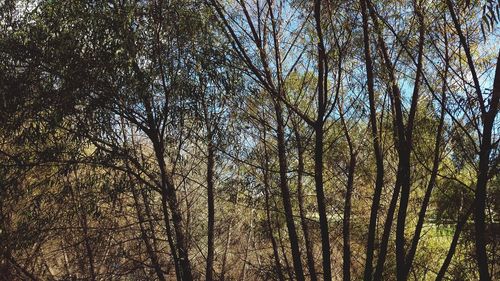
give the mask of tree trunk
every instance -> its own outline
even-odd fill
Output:
[[[170,175],[167,174],[166,165],[163,154],[164,148],[157,139],[157,141],[153,140],[154,149],[160,170],[161,180],[161,194],[163,202],[164,213],[164,217],[167,225],[169,220],[166,210],[167,204],[172,216],[172,220],[174,228],[176,246],[179,262],[179,266],[181,273],[181,277],[183,281],[189,281],[193,280],[190,261],[189,258],[187,242],[184,232],[183,233],[184,228],[182,220],[181,212],[177,197],[173,180]]]
[[[450,264],[457,247],[459,238],[462,231],[469,217],[473,210],[473,206],[470,207],[468,211],[464,214],[462,218],[459,217],[452,241],[449,248],[447,255],[439,271],[435,280],[439,281],[443,280],[449,265]]]
[[[351,279],[350,269],[351,261],[350,236],[350,227],[351,205],[351,200],[353,189],[354,180],[354,176],[356,161],[356,157],[352,148],[350,154],[351,154],[349,163],[348,172],[348,177],[346,190],[345,197],[343,219],[343,281],[350,281]]]
[[[303,157],[304,151],[302,141],[297,123],[294,123],[294,131],[296,142],[298,162],[297,173],[297,188],[299,208],[299,213],[301,221],[301,225],[304,237],[305,243],[307,263],[309,273],[311,281],[317,281],[317,274],[315,269],[315,265],[313,252],[314,250],[314,246],[309,235],[309,228],[307,218],[305,213],[304,204],[304,194],[302,182],[303,176],[305,170]]]
[[[486,232],[485,217],[487,186],[490,160],[490,156],[492,145],[492,131],[496,115],[498,111],[498,107],[500,96],[500,52],[497,61],[493,89],[491,97],[489,110],[487,110],[474,64],[473,58],[465,37],[462,30],[451,0],[447,0],[446,2],[456,30],[460,40],[460,43],[464,50],[469,68],[472,76],[481,112],[481,119],[483,123],[482,138],[481,136],[479,155],[479,169],[477,175],[477,179],[475,195],[474,221],[475,225],[476,251],[476,258],[480,276],[480,280],[491,280],[488,268],[488,258],[486,248],[485,230]]]
[[[149,257],[154,269],[157,276],[160,281],[166,281],[165,277],[161,268],[157,254],[154,248],[151,244],[147,235],[147,232],[144,226],[144,221],[145,221],[143,212],[142,212],[139,200],[138,192],[134,184],[133,177],[129,174],[128,176],[131,183],[131,189],[136,211],[136,213],[139,223],[141,233],[141,237],[144,243]],[[146,198],[144,190],[140,190],[145,208],[146,216],[148,217],[150,230],[152,234],[154,244],[154,228],[150,219],[150,215],[151,213],[147,204]],[[122,135],[124,140],[124,144],[127,144],[128,140],[125,130],[125,120],[122,116],[121,121],[122,130]],[[131,135],[131,144],[135,147],[135,140],[133,132]],[[129,161],[125,162],[127,169],[130,169]],[[176,263],[176,259],[174,259],[174,263]]]
[[[494,83],[489,110],[483,117],[483,129],[479,157],[479,167],[475,194],[474,213],[475,232],[476,244],[476,255],[480,276],[480,280],[491,280],[488,268],[488,258],[486,248],[486,233],[485,216],[486,202],[487,186],[489,175],[490,154],[492,149],[492,134],[495,118],[497,114],[500,96],[500,51],[497,60],[496,70]]]
[[[269,178],[269,158],[266,141],[266,130],[264,126],[264,134],[263,138],[264,144],[264,167],[263,176],[264,182],[265,204],[266,215],[267,221],[267,225],[272,246],[273,250],[273,255],[277,273],[279,281],[284,281],[285,279],[283,273],[279,256],[278,247],[276,240],[273,233],[272,221],[270,212],[269,193],[270,189]]]
[[[286,157],[286,152],[284,130],[284,124],[282,108],[281,109],[280,101],[275,100],[275,109],[277,125],[277,134],[278,156],[279,163],[280,187],[285,215],[292,253],[292,258],[295,274],[298,281],[305,281],[302,265],[298,239],[294,220],[287,175],[288,167]]]
[[[270,213],[269,194],[269,186],[266,184],[264,184],[265,192],[266,215],[267,221],[267,228],[268,226],[269,235],[273,250],[273,255],[277,274],[280,281],[284,281],[285,280],[281,266],[280,258],[279,257],[278,246],[273,234],[272,222]]]
[[[376,105],[375,101],[374,84],[373,66],[370,48],[370,40],[369,36],[367,6],[366,0],[360,0],[363,25],[364,51],[369,99],[371,133],[373,140],[373,147],[375,155],[376,165],[376,180],[374,194],[372,201],[366,250],[366,257],[364,273],[364,280],[369,281],[372,279],[373,263],[373,259],[375,248],[375,238],[378,212],[380,204],[380,200],[383,186],[384,172],[382,153],[379,141],[377,126]]]
[[[131,184],[131,188],[137,217],[139,221],[139,225],[142,239],[146,248],[146,251],[148,255],[157,276],[160,281],[166,281],[165,277],[162,270],[157,256],[149,240],[146,229],[145,230],[144,223],[145,219],[140,206],[137,189],[136,189],[132,180],[130,178]],[[151,232],[154,232],[154,229],[151,229]]]
[[[328,64],[323,38],[321,20],[321,0],[314,1],[314,11],[315,25],[318,41],[317,45],[318,57],[317,61],[318,69],[317,96],[317,118],[314,125],[315,135],[314,167],[315,175],[315,184],[319,217],[322,249],[323,281],[330,281],[332,278],[330,260],[331,260],[328,222],[325,199],[323,177],[323,160],[324,120],[326,111],[327,89]]]
[[[379,249],[379,253],[378,257],[375,271],[373,279],[374,281],[378,281],[382,280],[382,275],[384,270],[385,260],[386,260],[388,244],[391,232],[392,225],[394,216],[396,210],[401,186],[399,177],[397,178],[393,192],[384,226],[383,232]]]
[[[428,185],[424,197],[419,214],[417,223],[413,237],[412,243],[408,252],[406,259],[406,275],[407,277],[411,268],[418,245],[422,228],[424,223],[426,213],[430,200],[433,188],[434,188],[438,172],[440,160],[440,147],[442,143],[442,137],[444,125],[446,98],[447,78],[449,63],[447,39],[445,34],[445,68],[443,77],[443,81],[441,93],[441,107],[440,118],[436,136],[434,153],[433,158],[433,165]]]
[[[212,138],[212,134],[213,133],[209,132],[208,141],[208,146],[207,179],[207,186],[208,220],[208,227],[207,231],[208,236],[206,272],[206,281],[213,281],[213,273],[214,251],[214,223],[215,219],[214,198],[214,168],[215,160],[213,142]]]

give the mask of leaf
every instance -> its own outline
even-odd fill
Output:
[[[484,29],[484,25],[482,22],[480,26],[481,28],[481,32],[484,40],[486,41],[485,30]]]

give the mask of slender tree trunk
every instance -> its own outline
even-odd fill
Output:
[[[170,209],[174,228],[175,238],[179,262],[179,266],[183,281],[189,281],[193,280],[191,265],[189,258],[187,242],[184,232],[183,233],[184,228],[180,208],[175,190],[173,180],[170,175],[167,174],[166,165],[163,154],[164,149],[160,142],[153,140],[154,149],[160,170],[161,180],[161,194],[163,202],[162,204],[164,209],[164,218],[167,224],[169,220],[168,215],[165,209],[167,207]]]
[[[318,281],[315,265],[313,253],[314,249],[313,246],[314,246],[309,235],[309,228],[307,218],[305,213],[304,204],[304,194],[302,182],[305,169],[304,164],[304,149],[302,141],[297,123],[294,123],[294,131],[296,142],[298,162],[297,173],[297,188],[299,208],[299,213],[301,220],[301,225],[304,237],[305,243],[307,262],[308,269],[311,281]]]
[[[164,157],[165,148],[161,134],[158,129],[158,122],[153,113],[153,101],[151,97],[147,95],[149,87],[145,81],[145,75],[140,68],[137,61],[133,61],[132,68],[138,79],[139,83],[137,91],[141,94],[142,104],[144,108],[147,127],[145,131],[153,145],[154,152],[160,172],[160,185],[162,201],[163,214],[166,227],[168,231],[170,225],[169,216],[169,208],[172,217],[172,221],[174,228],[176,248],[171,250],[178,258],[179,263],[177,268],[180,269],[180,273],[182,281],[189,281],[193,280],[191,265],[189,258],[187,240],[184,233],[184,225],[182,219],[181,211],[176,192],[172,176],[168,171]],[[136,53],[134,39],[127,33],[127,49],[135,59]]]
[[[351,154],[349,163],[347,185],[346,189],[344,205],[343,222],[343,281],[350,281],[351,279],[350,267],[351,263],[350,235],[350,227],[351,205],[351,199],[353,191],[354,177],[355,168],[356,164],[356,156],[352,148],[350,154]]]
[[[176,196],[174,188],[172,179],[168,179],[170,188],[169,186],[166,191],[167,201],[170,207],[172,215],[172,220],[174,227],[174,233],[175,233],[178,250],[178,255],[182,277],[184,281],[189,281],[193,280],[190,261],[188,251],[188,245],[187,240],[183,231],[183,226],[181,213]]]
[[[409,199],[411,183],[410,176],[410,160],[412,140],[413,119],[416,110],[418,95],[420,75],[422,66],[421,59],[417,67],[417,74],[412,99],[412,106],[410,110],[409,123],[405,127],[403,116],[401,94],[394,71],[394,66],[390,58],[387,46],[384,40],[377,16],[371,3],[368,3],[369,12],[372,19],[383,59],[383,64],[387,70],[390,84],[390,95],[392,103],[393,115],[394,133],[399,160],[396,181],[400,183],[401,194],[397,221],[396,238],[396,267],[398,280],[405,280],[405,237],[406,215]],[[423,44],[423,33],[421,35],[419,44]],[[382,252],[387,249],[381,249]]]
[[[130,179],[132,183],[131,190],[132,188],[132,194],[136,211],[136,214],[139,221],[139,225],[142,239],[146,248],[146,251],[153,267],[157,276],[160,281],[166,281],[165,277],[162,270],[157,256],[150,242],[148,237],[147,232],[144,226],[145,219],[141,209],[138,196],[138,192],[134,185],[132,180]],[[155,230],[151,229],[152,233]]]
[[[330,253],[329,229],[327,216],[323,182],[323,134],[324,134],[322,125],[317,125],[315,129],[315,151],[314,155],[315,169],[315,174],[316,192],[320,224],[320,228],[322,247],[323,266],[323,270],[324,280],[331,280]]]
[[[181,243],[183,240],[182,228],[179,228],[180,215],[179,214],[176,222],[174,219],[175,238],[174,242],[174,236],[172,232],[170,221],[170,214],[169,209],[173,211],[173,206],[178,209],[177,199],[173,197],[169,200],[173,201],[171,205],[168,200],[171,195],[168,189],[167,182],[166,168],[165,161],[163,157],[163,145],[162,147],[154,135],[149,135],[150,138],[153,144],[155,154],[160,169],[161,183],[160,190],[163,218],[165,225],[167,238],[176,270],[176,276],[177,280],[184,280],[182,281],[192,280],[190,271],[190,267],[182,264],[183,262],[180,247],[182,247]],[[152,125],[152,116],[149,110],[148,118]],[[179,242],[179,232],[181,237],[181,242]],[[173,196],[175,196],[175,189],[173,191]],[[169,186],[173,189],[173,184]],[[186,277],[185,273],[188,272]]]
[[[170,249],[175,270],[176,278],[179,281],[183,280],[182,275],[177,247],[174,241],[174,237],[170,221],[170,217],[168,204],[165,196],[163,196],[163,190],[161,194],[161,208],[165,225],[167,239]],[[147,196],[143,190],[142,197],[145,205],[145,209],[147,213],[151,214],[151,211],[148,205]],[[149,227],[153,230],[154,228],[151,222]],[[154,230],[153,235],[154,237]]]
[[[221,271],[219,281],[225,281],[227,258],[228,251],[231,244],[232,238],[232,231],[233,219],[231,219],[229,224],[228,227],[226,239],[226,243],[222,259]],[[236,206],[238,198],[237,199],[237,195],[232,203]]]
[[[324,191],[323,172],[323,160],[324,120],[326,111],[328,70],[326,52],[323,39],[321,20],[321,0],[314,0],[314,13],[316,33],[318,40],[317,47],[318,57],[317,61],[318,67],[317,98],[317,118],[314,125],[315,135],[314,167],[315,175],[315,182],[318,210],[320,222],[320,228],[322,248],[322,255],[323,277],[323,281],[330,281],[332,278],[330,260],[330,247],[329,230]]]
[[[161,195],[161,200],[163,217],[165,224],[167,239],[174,264],[175,269],[176,273],[176,277],[178,281],[183,280],[182,277],[182,270],[181,272],[179,257],[177,247],[174,241],[174,236],[171,228],[169,211],[168,210],[168,204],[165,197]]]
[[[349,161],[347,169],[347,182],[344,202],[343,219],[343,281],[351,281],[351,258],[350,237],[351,204],[351,200],[353,191],[354,183],[354,177],[356,162],[356,154],[352,140],[346,123],[344,118],[343,105],[339,104],[339,113],[342,126],[346,139],[349,149]]]
[[[374,281],[378,281],[382,280],[382,277],[384,269],[385,262],[387,254],[388,244],[391,232],[392,225],[394,216],[397,206],[397,204],[400,192],[401,185],[398,177],[396,181],[386,218],[382,235],[376,267],[373,279]]]
[[[264,126],[264,134],[263,138],[264,144],[264,169],[263,174],[264,182],[265,204],[268,232],[269,230],[269,235],[273,250],[273,255],[277,274],[280,281],[284,281],[285,279],[281,266],[277,243],[273,233],[272,221],[270,212],[269,193],[270,189],[269,178],[269,173],[270,169],[269,164],[269,158],[266,141],[266,132]]]
[[[483,123],[482,138],[481,136],[479,155],[479,169],[477,175],[477,179],[475,195],[475,203],[474,214],[476,246],[476,259],[480,276],[480,280],[491,280],[488,268],[488,258],[486,248],[486,242],[485,233],[486,229],[485,220],[486,199],[490,157],[492,145],[492,131],[496,115],[498,111],[498,107],[500,95],[500,53],[497,62],[493,88],[491,97],[489,110],[487,110],[474,64],[471,51],[462,30],[451,0],[447,0],[446,2],[456,30],[465,53],[476,91],[481,113],[481,119]]]
[[[269,233],[269,235],[273,250],[273,254],[276,270],[276,272],[280,281],[284,281],[285,280],[281,266],[280,258],[279,257],[278,246],[275,238],[273,234],[272,222],[270,213],[269,194],[269,187],[266,183],[265,186],[265,197],[266,211],[267,225]]]
[[[282,234],[281,227],[278,225],[276,228],[277,230],[279,246],[283,257],[284,267],[286,269],[286,273],[289,279],[290,280],[294,280],[293,275],[293,266],[290,266],[290,263],[288,259],[287,251],[285,248],[284,243],[284,239]],[[273,199],[275,208],[277,208],[278,204],[275,200],[274,201]]]
[[[232,235],[231,231],[232,229],[231,225],[228,226],[228,231],[226,239],[226,245],[224,251],[221,268],[220,279],[218,280],[223,281],[225,280],[226,267],[227,261],[227,255],[231,241]]]
[[[396,262],[397,280],[406,280],[406,277],[404,273],[406,265],[405,262],[405,237],[406,215],[406,211],[408,206],[410,191],[410,187],[411,183],[410,178],[410,152],[408,147],[400,148],[399,159],[400,163],[400,171],[398,175],[401,179],[401,193],[398,212],[397,218],[396,229]]]
[[[88,266],[88,270],[90,277],[90,281],[96,281],[96,277],[94,261],[94,253],[90,243],[90,239],[88,231],[88,222],[86,212],[82,209],[82,205],[80,201],[81,196],[78,188],[76,188],[76,194],[72,187],[70,189],[73,201],[76,205],[76,211],[79,217],[80,221],[80,227],[82,228],[83,240],[83,244],[85,248],[85,257],[87,258]],[[78,179],[78,172],[75,170],[74,172],[76,181]],[[85,267],[82,261],[82,273],[85,274]]]
[[[280,185],[285,216],[290,242],[292,253],[292,258],[295,274],[295,278],[300,281],[305,281],[303,271],[298,239],[294,219],[288,182],[287,172],[288,168],[286,157],[286,152],[284,130],[284,123],[280,101],[275,101],[275,109],[277,125],[277,134],[278,156],[279,163]]]
[[[244,256],[242,269],[239,276],[238,280],[244,281],[246,278],[246,268],[248,261],[248,253],[250,246],[250,241],[252,238],[254,226],[253,224],[254,222],[254,211],[252,210],[250,222],[250,228],[245,245],[246,245],[245,252]]]
[[[153,221],[154,216],[153,215],[152,211],[149,205],[150,201],[148,200],[148,196],[145,189],[141,189],[140,192],[143,204],[144,204],[144,214],[147,219],[148,219],[148,223],[149,229],[151,233],[151,237],[153,250],[157,253],[158,251],[157,240],[155,228]],[[171,237],[171,233],[170,234],[166,234]]]
[[[415,0],[414,9],[419,21],[419,34],[418,53],[416,74],[411,102],[410,112],[406,126],[406,133],[404,137],[405,145],[400,141],[401,147],[398,148],[400,160],[402,165],[401,175],[402,179],[401,195],[398,213],[396,240],[396,250],[397,272],[398,280],[405,280],[408,278],[409,266],[406,261],[405,250],[405,235],[406,219],[411,187],[411,156],[413,141],[413,130],[415,117],[417,110],[419,94],[420,82],[422,73],[423,61],[423,49],[425,33],[423,15],[418,5]],[[401,110],[399,90],[394,98],[397,102],[395,105],[397,110]],[[391,76],[393,87],[398,87],[393,74]],[[397,118],[403,118],[399,114],[397,114]],[[398,123],[403,123],[402,119]],[[399,135],[398,139],[402,138]]]
[[[208,214],[208,236],[206,272],[206,281],[213,281],[213,273],[214,251],[214,224],[215,218],[214,195],[214,169],[215,159],[214,150],[212,137],[212,133],[209,131],[208,140],[208,151],[207,174],[207,192]]]
[[[92,281],[96,281],[97,280],[96,276],[94,260],[94,253],[90,243],[90,239],[88,231],[88,225],[87,216],[84,214],[82,215],[83,225],[84,243],[86,251],[86,254],[88,259],[90,276]]]
[[[499,109],[498,108],[500,96],[500,51],[497,60],[496,70],[494,83],[489,110],[483,117],[483,127],[479,157],[479,167],[475,194],[474,211],[475,234],[476,242],[476,256],[481,280],[491,280],[488,268],[488,258],[486,250],[486,230],[485,217],[487,186],[489,174],[490,155],[492,148],[492,134],[495,118]]]
[[[430,202],[431,195],[436,181],[440,160],[440,148],[442,144],[442,138],[444,123],[446,100],[447,77],[449,64],[448,45],[446,33],[444,37],[445,43],[445,68],[443,77],[443,81],[441,93],[441,107],[440,118],[436,136],[434,153],[433,158],[433,165],[428,185],[424,197],[419,214],[417,223],[413,237],[412,243],[408,252],[406,259],[406,277],[410,270],[413,262],[420,238],[421,231],[423,226],[427,209]]]
[[[370,33],[368,27],[368,22],[367,5],[366,0],[360,0],[363,25],[363,37],[364,47],[365,63],[367,78],[370,112],[370,119],[371,133],[373,141],[373,148],[375,153],[376,167],[376,180],[374,194],[371,207],[368,235],[366,250],[366,257],[364,273],[364,280],[369,281],[372,279],[373,259],[375,248],[375,238],[378,212],[380,204],[380,200],[382,191],[384,175],[384,170],[382,153],[379,141],[377,126],[376,105],[375,101],[374,84],[373,66],[370,48]]]
[[[131,189],[136,211],[136,213],[139,223],[141,233],[141,237],[144,243],[150,260],[157,276],[160,281],[166,281],[165,277],[161,268],[158,257],[156,251],[151,244],[148,237],[147,232],[144,226],[145,219],[140,204],[137,190],[135,186],[134,182],[130,174],[128,176],[131,183]],[[148,216],[150,230],[153,236],[153,244],[154,242],[154,229],[151,222],[149,208],[145,199],[145,194],[141,191],[146,212],[147,218]],[[125,144],[129,143],[127,135],[125,131],[125,120],[122,116],[121,121],[121,129],[122,134]],[[135,146],[134,134],[132,132],[131,139],[131,145]],[[126,162],[127,169],[130,169],[129,161]]]
[[[459,217],[458,220],[452,241],[449,248],[447,255],[439,271],[435,280],[439,281],[443,280],[447,270],[450,264],[457,247],[460,235],[463,229],[473,210],[473,206],[462,216],[462,218]]]

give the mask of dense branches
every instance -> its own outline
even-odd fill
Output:
[[[496,5],[491,1],[345,1],[227,0],[83,1],[8,1],[0,5],[0,280],[424,280],[496,280],[499,271],[498,238],[500,206],[499,147],[500,60]]]

